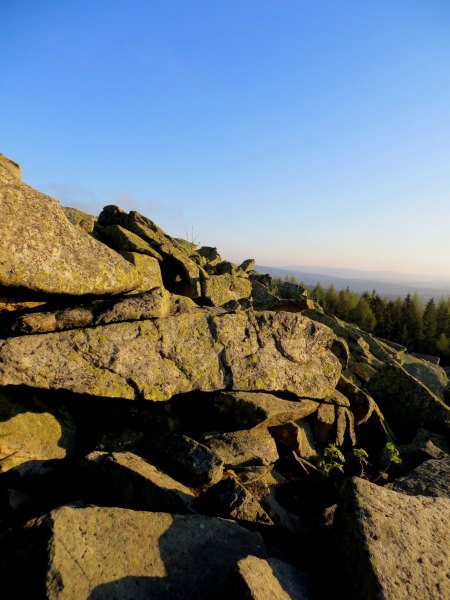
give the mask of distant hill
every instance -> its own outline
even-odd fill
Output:
[[[348,286],[353,291],[359,293],[375,289],[380,295],[395,298],[399,296],[403,297],[408,293],[417,293],[422,300],[426,301],[432,297],[437,298],[450,295],[450,281],[427,279],[423,276],[407,275],[400,273],[389,272],[375,273],[380,278],[368,278],[369,272],[347,269],[323,269],[328,272],[312,272],[310,267],[302,267],[298,271],[296,267],[272,267],[256,265],[254,269],[262,273],[267,273],[273,276],[283,278],[292,276],[308,285],[314,286],[319,282],[324,288],[332,284],[338,289],[344,289]],[[414,278],[414,281],[401,280],[408,277]],[[398,274],[398,280],[393,279]]]

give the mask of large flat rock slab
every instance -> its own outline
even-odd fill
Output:
[[[213,391],[228,389],[247,391],[257,390],[290,392],[300,397],[324,399],[332,394],[340,374],[340,363],[329,349],[332,339],[332,331],[298,314],[245,311],[229,313],[215,309],[199,309],[173,317],[13,338],[0,342],[0,385],[23,385],[47,389],[63,389],[95,396],[135,399],[166,400],[177,394],[198,390]]]
[[[139,286],[142,279],[138,271],[117,253],[74,226],[67,218],[62,208],[57,201],[20,182],[20,172],[15,164],[0,156],[0,285],[19,287],[41,292],[72,295],[93,294],[113,294],[129,291]]]
[[[266,549],[259,534],[250,532],[234,523],[216,518],[197,515],[179,515],[157,512],[134,511],[125,509],[92,507],[80,509],[64,507],[50,513],[44,526],[49,530],[48,563],[46,578],[48,600],[109,600],[113,598],[141,600],[150,598],[167,599],[208,599],[217,597],[237,562],[248,555],[266,557]]]
[[[336,514],[335,521],[336,540],[346,564],[354,598],[366,598],[406,600],[411,598],[430,599],[450,598],[450,553],[449,544],[450,500],[443,498],[412,496],[385,489],[362,479],[354,478],[346,487],[343,493],[343,501]]]

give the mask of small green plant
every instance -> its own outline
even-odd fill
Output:
[[[393,442],[387,442],[385,446],[388,452],[389,466],[392,464],[401,464],[402,460],[398,449]]]
[[[397,464],[401,464],[402,462],[399,451],[395,444],[392,442],[387,442],[385,446],[387,453],[388,464],[379,474],[377,478],[372,482],[376,483],[381,478],[387,479],[387,472],[391,466]]]
[[[323,456],[318,465],[319,468],[323,475],[328,476],[334,470],[338,470],[344,473],[344,468],[345,458],[343,454],[335,444],[328,444],[328,446],[324,448]]]
[[[353,455],[359,463],[361,470],[361,477],[365,477],[365,468],[368,466],[369,462],[369,456],[367,452],[363,449],[361,448],[354,448],[353,451]]]

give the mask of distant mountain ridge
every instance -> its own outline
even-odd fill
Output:
[[[256,265],[254,269],[262,273],[267,273],[275,277],[295,277],[298,282],[302,281],[307,285],[316,285],[319,281],[322,286],[327,287],[332,284],[338,289],[344,289],[348,286],[351,290],[357,293],[370,292],[375,289],[380,295],[395,298],[399,296],[403,297],[409,293],[417,293],[420,298],[425,301],[432,297],[437,298],[450,295],[450,281],[428,279],[424,276],[418,276],[392,272],[369,272],[350,269],[324,268],[321,272],[313,271],[311,267],[275,267]],[[413,280],[400,280],[409,276]],[[370,277],[370,273],[379,277]],[[393,278],[398,275],[398,280]]]

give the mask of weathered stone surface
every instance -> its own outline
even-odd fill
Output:
[[[72,224],[80,229],[86,233],[90,234],[93,232],[95,224],[97,219],[93,216],[83,212],[77,209],[69,207],[62,207],[64,213],[67,218]]]
[[[448,385],[449,381],[448,377],[444,369],[437,365],[432,363],[428,360],[424,360],[410,354],[404,353],[401,358],[401,363],[404,370],[417,379],[435,394],[442,398],[443,398],[443,390]]]
[[[251,294],[251,283],[246,277],[240,277],[230,274],[224,274],[222,275],[212,275],[207,279],[202,282],[202,294],[208,305],[217,307],[222,306],[232,301],[248,300]]]
[[[223,261],[216,247],[209,247],[203,246],[198,249],[197,252],[200,257],[204,258],[206,267],[213,267]]]
[[[229,518],[256,523],[262,523],[268,525],[273,524],[272,521],[260,504],[244,486],[233,476],[229,476],[207,490],[201,501],[201,507],[209,514],[225,518]]]
[[[157,462],[162,464],[169,473],[187,485],[193,487],[207,486],[215,484],[222,478],[224,466],[223,462],[218,454],[205,445],[185,435],[173,433],[168,433],[152,438],[148,444],[148,452],[156,458]]]
[[[142,458],[130,452],[117,452],[113,453],[99,452],[94,452],[86,457],[85,465],[90,475],[91,486],[91,493],[94,499],[100,499],[103,504],[139,510],[147,510],[154,511],[163,510],[173,512],[191,512],[194,496],[193,491]]]
[[[281,310],[291,312],[299,312],[308,309],[313,309],[317,308],[317,304],[306,295],[300,286],[286,282],[277,286],[268,275],[257,275],[249,275],[252,286],[252,298],[254,307],[259,310]]]
[[[175,515],[159,512],[132,511],[127,509],[90,507],[81,509],[63,507],[52,512],[42,526],[49,530],[50,540],[48,548],[47,597],[51,600],[109,600],[113,598],[140,600],[151,598],[204,599],[218,597],[227,577],[238,560],[250,554],[262,557],[266,556],[266,550],[259,534],[249,532],[235,523],[211,517],[196,515]]]
[[[356,362],[351,365],[351,369],[354,375],[363,383],[367,383],[370,379],[376,372],[376,370],[368,364],[364,362]]]
[[[61,406],[51,407],[40,401],[31,399],[24,394],[24,398],[10,397],[3,393],[0,396],[0,472],[5,472],[13,469],[21,474],[29,472],[37,473],[46,472],[46,461],[65,458],[71,454],[75,445],[76,427],[69,413]]]
[[[335,438],[334,443],[338,446],[343,446],[347,438],[352,445],[356,445],[356,438],[353,413],[346,407],[341,405],[335,406]]]
[[[177,299],[162,288],[156,288],[150,292],[137,296],[105,300],[99,300],[73,307],[51,312],[37,312],[25,314],[16,318],[12,325],[12,331],[16,333],[43,333],[120,322],[164,317],[181,311],[177,305]]]
[[[305,310],[304,314],[313,320],[324,324],[331,328],[337,336],[345,340],[349,346],[354,362],[358,362],[363,361],[377,369],[390,362],[394,359],[398,359],[404,348],[395,344],[376,338],[369,333],[365,332],[355,325],[325,314],[321,311],[315,310]]]
[[[335,414],[335,406],[332,404],[324,403],[319,406],[317,413],[315,415],[316,419],[313,427],[314,439],[318,442],[324,444],[328,438],[336,417]]]
[[[269,465],[278,459],[278,455],[275,442],[267,429],[261,428],[249,430],[242,430],[234,432],[210,434],[203,436],[204,443],[220,457],[226,466],[255,465]]]
[[[275,558],[264,559],[253,556],[249,556],[240,560],[237,564],[231,590],[231,597],[253,600],[307,600],[312,598],[309,581],[306,575],[287,563]]]
[[[405,476],[400,478],[385,486],[395,491],[415,496],[417,495],[450,498],[450,457],[446,454],[443,458],[426,461]]]
[[[105,226],[97,225],[96,232],[98,233],[108,246],[119,252],[124,251],[134,252],[148,255],[162,261],[162,257],[150,244],[146,242],[138,235],[118,225],[113,225]]]
[[[242,271],[246,273],[247,273],[253,269],[255,265],[255,259],[246,259],[238,266],[238,270]]]
[[[2,175],[3,182],[0,187],[0,285],[9,286],[21,286],[31,290],[71,295],[94,294],[114,294],[132,290],[140,284],[141,278],[138,272],[117,253],[100,243],[71,224],[57,201],[17,181],[8,184],[9,175]],[[0,165],[0,170],[5,173],[3,160]]]
[[[394,598],[400,600],[414,598],[450,598],[450,583],[448,572],[450,555],[448,543],[448,525],[450,518],[450,499],[419,496],[413,497],[382,488],[365,480],[355,478],[343,489],[343,497],[335,515],[335,536],[339,549],[346,561],[349,578],[355,598]]]
[[[169,236],[151,220],[134,211],[127,214],[118,207],[111,205],[105,207],[97,219],[100,226],[119,225],[136,234],[151,245],[163,259],[163,277],[165,281],[171,279],[173,284],[179,282],[179,293],[187,294],[189,288],[192,294],[197,294],[199,290],[199,283],[200,271],[199,267],[190,257],[184,246],[175,239]],[[168,288],[172,291],[176,289]]]
[[[0,154],[0,184],[13,185],[20,184],[21,180],[21,173],[19,165],[2,154]]]
[[[214,273],[220,275],[227,274],[236,275],[237,273],[237,266],[233,263],[229,261],[223,260],[215,266]]]
[[[380,418],[383,418],[381,413],[375,401],[364,391],[357,386],[343,375],[342,374],[337,385],[337,390],[348,399],[356,424],[359,425],[367,422],[374,412],[378,414]]]
[[[431,390],[401,367],[396,365],[392,365],[381,370],[371,378],[368,384],[368,390],[380,407],[388,421],[403,430],[421,427],[446,430],[450,429],[450,408],[435,394]]]
[[[156,258],[147,255],[134,252],[125,252],[123,251],[119,253],[138,270],[141,275],[142,281],[141,285],[130,293],[135,294],[146,292],[158,287],[163,287],[161,272],[159,262]]]
[[[165,400],[176,394],[195,390],[212,391],[234,388],[240,390],[288,391],[312,399],[330,396],[339,377],[340,364],[328,349],[332,333],[298,314],[284,313],[256,313],[252,312],[228,313],[200,309],[180,316],[129,323],[121,323],[94,328],[12,338],[0,343],[0,385],[27,385],[39,388],[64,389],[96,396]]]
[[[252,276],[250,279],[252,286],[252,298],[254,306],[259,310],[270,309],[280,304],[280,299],[274,290],[270,290],[264,285],[260,282],[258,278]]]
[[[295,451],[298,456],[308,459],[317,457],[318,454],[315,446],[313,434],[309,423],[305,421],[298,421],[297,423],[291,422],[281,426],[272,429],[271,432],[276,441]]]

